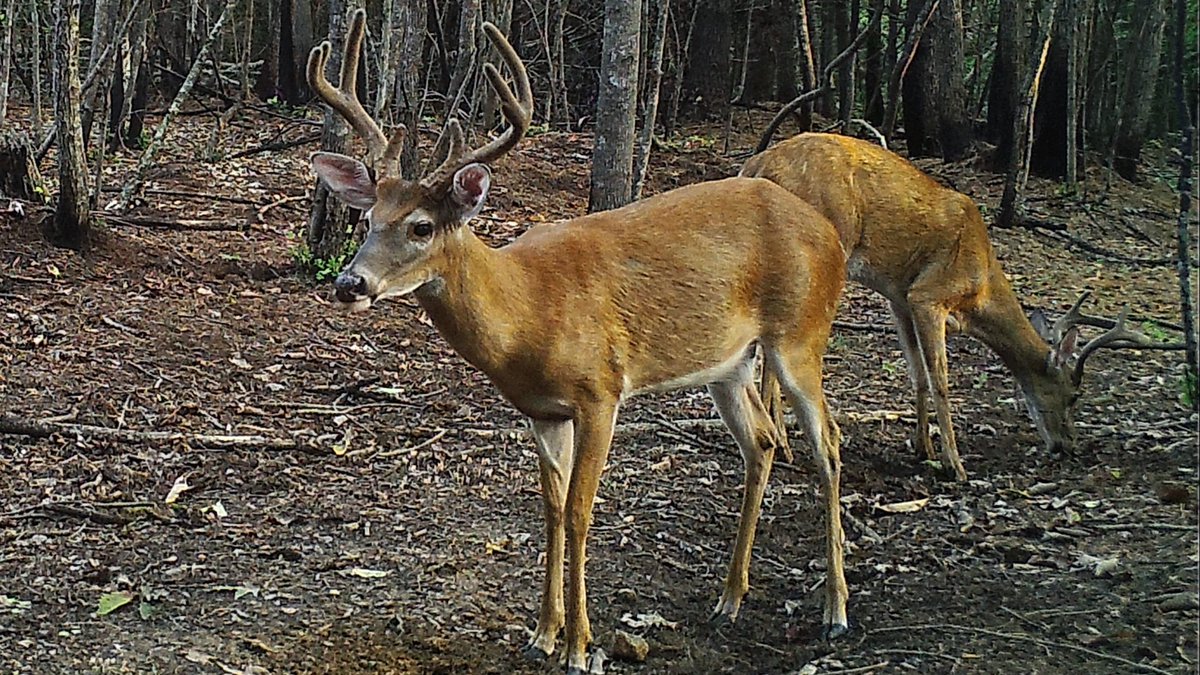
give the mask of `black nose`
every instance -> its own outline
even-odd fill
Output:
[[[342,272],[335,280],[334,285],[336,298],[342,302],[353,302],[367,295],[367,287],[366,280],[360,275],[349,272]]]

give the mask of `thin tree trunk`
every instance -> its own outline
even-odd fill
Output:
[[[486,18],[498,28],[505,36],[510,33],[512,18],[512,0],[493,0],[485,5]],[[483,100],[480,109],[479,119],[483,129],[491,129],[496,125],[499,119],[500,102],[497,93],[489,86],[482,86],[482,93]],[[491,63],[499,69],[502,65],[500,58],[489,45],[485,35],[481,34],[477,48],[484,56],[485,61]]]
[[[148,67],[146,46],[149,27],[150,9],[148,2],[142,2],[139,6],[135,26],[129,43],[130,47],[129,67],[124,84],[124,89],[121,108],[118,114],[118,130],[114,133],[114,137],[123,137],[126,147],[136,147],[130,142],[130,134],[126,132],[122,135],[120,127],[124,125],[128,129],[134,109],[134,104],[137,93],[137,85],[143,69]]]
[[[884,54],[882,22],[868,29],[870,33],[866,43],[866,54],[864,76],[864,116],[868,121],[877,126],[881,124],[884,112],[882,87],[884,68]],[[882,12],[884,0],[872,0],[872,14],[878,14]]]
[[[42,134],[43,106],[42,100],[41,39],[41,28],[39,14],[39,7],[41,0],[29,0],[32,47],[32,90],[31,94],[32,102],[32,130],[34,139],[40,138]]]
[[[673,75],[673,86],[668,115],[664,125],[664,129],[667,136],[673,136],[677,127],[678,115],[687,74],[690,50],[699,9],[699,2],[695,2],[690,13],[683,43],[676,51],[675,68]],[[678,17],[672,17],[674,21]]]
[[[749,3],[746,8],[746,18],[744,38],[739,63],[739,73],[737,83],[730,102],[737,104],[744,102],[749,64],[750,45],[752,37],[754,13],[754,3]],[[734,105],[730,105],[727,110],[722,153],[728,154],[730,150],[730,142],[732,131],[733,116],[735,111]]]
[[[241,100],[246,102],[250,99],[253,86],[250,75],[251,54],[254,40],[254,13],[253,0],[246,0],[245,5],[243,38],[241,42],[240,78],[241,90]],[[131,66],[136,69],[136,65]]]
[[[914,14],[910,15],[908,33],[902,51],[889,76],[888,92],[882,132],[890,144],[894,132],[900,99],[901,82],[905,77],[920,44],[922,35],[939,4],[939,0],[925,0],[925,4]]]
[[[128,209],[134,195],[140,187],[164,140],[170,123],[179,112],[199,76],[211,45],[221,33],[232,8],[238,0],[225,0],[219,18],[212,26],[204,42],[200,48],[188,74],[139,159],[135,172],[122,188],[118,201],[117,210],[122,212]]]
[[[56,24],[55,37],[55,74],[56,86],[55,115],[58,120],[59,168],[59,191],[56,209],[47,234],[50,241],[56,245],[79,250],[87,246],[90,238],[90,214],[88,206],[87,168],[80,117],[80,100],[81,96],[78,65],[80,0],[56,0],[55,7]]]
[[[1190,278],[1190,256],[1193,250],[1189,231],[1189,212],[1192,200],[1193,143],[1195,134],[1193,115],[1187,96],[1187,74],[1184,55],[1189,16],[1187,8],[1187,0],[1175,0],[1175,19],[1176,37],[1173,56],[1175,75],[1175,94],[1178,118],[1181,128],[1180,153],[1180,174],[1178,185],[1180,196],[1177,230],[1177,269],[1180,287],[1180,301],[1186,353],[1187,369],[1184,379],[1185,390],[1189,397],[1193,411],[1200,411],[1200,361],[1198,357],[1195,315]]]
[[[15,21],[15,5],[14,0],[8,0],[6,9],[4,13],[2,26],[3,34],[0,40],[0,125],[4,124],[7,113],[12,56],[13,25]],[[36,25],[33,31],[36,35]]]
[[[809,22],[808,0],[795,0],[796,6],[797,37],[799,44],[800,60],[804,92],[816,89],[821,84],[818,80],[816,64],[812,46],[812,41]],[[807,102],[801,106],[799,111],[800,119],[800,128],[802,132],[811,130],[814,107],[813,102]]]
[[[996,47],[988,96],[988,107],[986,128],[988,137],[996,146],[994,169],[1007,168],[1013,141],[1013,130],[1017,128],[1013,123],[1023,94],[1020,87],[1025,72],[1028,49],[1025,43],[1027,33],[1025,16],[1026,0],[1001,0],[997,26]]]
[[[856,54],[852,53],[840,65],[837,72],[838,118],[842,126],[843,134],[848,132],[853,114],[856,95],[855,78]],[[836,31],[838,39],[837,53],[841,53],[852,43],[857,35],[858,29],[859,0],[836,3],[841,6],[836,9]]]
[[[402,173],[406,176],[415,177],[421,169],[416,143],[424,92],[422,54],[426,31],[428,6],[425,0],[397,0],[396,23],[392,25],[393,35],[393,52],[396,59],[392,106],[394,113],[393,120],[405,124],[410,131],[405,137],[401,160]]]
[[[641,3],[624,0],[606,0],[601,69],[602,76],[599,88],[595,141],[592,162],[589,212],[605,211],[631,202],[633,149],[636,114]]]
[[[548,27],[551,57],[551,62],[549,66],[551,93],[551,120],[557,126],[568,132],[571,127],[571,113],[567,93],[564,54],[564,25],[569,3],[569,0],[551,0]]]
[[[100,97],[107,96],[110,92],[112,76],[115,68],[115,58],[104,58],[111,52],[115,57],[117,48],[114,32],[114,27],[118,21],[122,4],[121,0],[96,0],[89,62],[89,71],[95,68],[98,74],[96,86],[83,90],[82,113],[83,133],[85,148],[89,146],[96,108]]]
[[[1078,5],[1077,0],[1064,0],[1064,15],[1062,19],[1067,22],[1065,34],[1067,42],[1066,119],[1066,171],[1065,180],[1067,190],[1073,193],[1077,190],[1078,177],[1077,172],[1077,125],[1079,112],[1078,95],[1079,29],[1080,17],[1077,11]]]
[[[394,31],[390,28],[395,24],[396,4],[399,0],[383,0],[378,71],[379,73],[377,95],[375,100],[373,116],[377,120],[384,120],[385,112],[390,110],[389,106],[392,88],[395,84],[394,60],[392,56]]]
[[[641,198],[649,163],[658,108],[660,87],[663,73],[662,64],[665,38],[667,11],[671,0],[654,0],[655,11],[648,44],[647,77],[645,100],[643,105],[642,124],[637,144],[634,164],[632,193],[635,200]]]
[[[463,0],[460,6],[460,11],[456,62],[450,86],[446,94],[446,105],[444,113],[447,117],[455,114],[457,105],[462,98],[470,82],[470,76],[476,69],[476,26],[479,21],[479,10],[480,0]]]
[[[334,263],[334,267],[341,267],[338,258],[348,256],[358,212],[333,196],[325,182],[318,179],[315,183],[306,244],[314,259]],[[331,0],[329,4],[329,27],[328,40],[336,47],[332,50],[327,68],[330,73],[340,73],[346,34],[347,7],[345,0]],[[349,127],[339,114],[330,107],[325,106],[321,149],[327,152],[346,153],[349,147],[350,133]]]
[[[1120,120],[1113,146],[1114,156],[1114,167],[1119,174],[1128,180],[1137,180],[1141,149],[1146,139],[1147,126],[1156,87],[1161,43],[1166,16],[1163,0],[1149,0],[1148,6],[1143,6],[1135,19],[1137,29],[1130,32],[1126,51],[1129,63],[1124,91],[1120,106]]]
[[[712,116],[720,118],[727,110],[730,101],[731,53],[733,34],[734,9],[732,0],[696,0],[698,11],[695,18],[697,39],[689,44],[688,65],[685,75],[685,88],[688,99],[693,102],[691,109],[699,116]]]
[[[1032,143],[1034,113],[1041,79],[1052,39],[1057,1],[1047,0],[1038,21],[1038,37],[1032,42],[1038,49],[1031,59],[1032,66],[1022,85],[1023,94],[1013,121],[1013,136],[1003,191],[996,222],[996,227],[1012,227],[1020,223],[1023,216],[1023,194],[1028,175],[1029,153]]]

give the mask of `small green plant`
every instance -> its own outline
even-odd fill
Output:
[[[904,366],[902,361],[883,361],[882,366],[883,370],[890,376],[894,377],[901,373]]]
[[[541,124],[531,124],[526,134],[529,137],[533,137],[543,135],[550,132],[550,126],[546,123]]]
[[[336,277],[356,252],[358,245],[351,237],[346,242],[338,254],[327,257],[315,256],[305,242],[299,241],[291,248],[291,255],[296,264],[302,269],[311,274],[316,281],[323,282]],[[289,234],[289,239],[299,239],[295,234]]]
[[[1193,372],[1186,372],[1180,382],[1180,397],[1182,402],[1189,407],[1194,407],[1200,392],[1200,381],[1198,381],[1197,374]]]
[[[987,386],[989,378],[989,374],[986,372],[979,372],[975,377],[973,381],[973,388],[977,389],[981,389]]]
[[[1166,342],[1170,337],[1168,333],[1156,323],[1151,321],[1144,321],[1141,326],[1144,333],[1153,340],[1157,342]]]

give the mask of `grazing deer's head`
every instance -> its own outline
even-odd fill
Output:
[[[1123,309],[1115,321],[1082,313],[1080,309],[1091,292],[1083,292],[1067,313],[1050,325],[1041,311],[1036,309],[1031,318],[1032,325],[1050,345],[1043,376],[1033,378],[1025,392],[1027,405],[1041,435],[1051,451],[1072,450],[1075,446],[1076,438],[1074,415],[1078,404],[1085,365],[1089,357],[1101,348],[1178,349],[1181,345],[1157,342],[1141,333],[1127,329],[1125,325],[1129,309]],[[1079,341],[1079,329],[1081,325],[1103,328],[1106,332],[1080,346]]]
[[[318,152],[311,156],[314,170],[340,200],[365,211],[370,226],[364,243],[334,283],[336,300],[352,310],[363,310],[381,298],[407,294],[440,277],[447,245],[462,234],[459,227],[480,212],[490,187],[490,171],[486,164],[504,155],[515,146],[528,130],[532,118],[533,102],[529,81],[522,61],[500,31],[489,22],[482,26],[512,73],[516,87],[516,96],[495,67],[485,63],[484,72],[501,100],[501,109],[510,126],[497,139],[471,151],[464,147],[462,129],[453,118],[439,137],[425,175],[413,181],[401,176],[399,159],[407,129],[400,124],[389,140],[357,99],[356,82],[359,54],[365,31],[365,10],[359,9],[353,13],[343,54],[339,87],[333,87],[325,77],[325,68],[332,49],[328,40],[312,50],[307,69],[309,85],[366,140],[370,168],[359,160],[336,153]]]

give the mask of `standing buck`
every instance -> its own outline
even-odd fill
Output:
[[[497,139],[474,151],[463,150],[460,129],[452,122],[438,144],[447,157],[422,179],[410,181],[397,174],[395,156],[402,128],[389,141],[359,104],[353,89],[365,14],[354,13],[338,90],[322,75],[331,49],[325,42],[310,56],[309,77],[313,88],[366,138],[377,179],[359,161],[342,155],[315,153],[313,168],[341,199],[366,211],[370,228],[361,249],[335,282],[335,299],[347,308],[363,310],[382,298],[412,293],[443,336],[466,360],[486,373],[508,401],[530,418],[538,451],[548,544],[542,600],[536,630],[525,651],[542,659],[553,652],[559,631],[565,627],[567,672],[579,673],[590,668],[587,649],[591,640],[584,581],[585,542],[620,403],[632,394],[705,384],[745,459],[745,488],[733,556],[715,616],[733,620],[748,589],[749,559],[762,497],[779,437],[752,383],[756,342],[799,412],[822,480],[827,532],[825,634],[836,637],[847,629],[839,509],[839,432],[823,396],[821,362],[844,280],[844,255],[833,226],[809,206],[768,180],[735,178],[681,188],[619,209],[531,230],[506,247],[492,250],[466,224],[482,209],[492,174],[486,165],[513,148],[530,126],[533,101],[524,67],[507,41],[491,23],[483,27],[514,75],[517,96],[492,66],[483,66],[511,126]],[[569,561],[564,605],[563,556]]]
[[[961,481],[967,477],[959,456],[950,414],[945,336],[948,323],[982,341],[998,355],[1016,379],[1038,430],[1051,452],[1073,448],[1076,439],[1073,416],[1086,358],[1099,347],[1179,348],[1154,342],[1124,327],[1124,316],[1117,322],[1081,314],[1079,309],[1087,293],[1051,328],[1039,314],[1034,316],[1038,328],[1026,317],[996,257],[979,210],[969,197],[940,185],[898,155],[865,141],[841,135],[804,133],[751,157],[740,175],[767,178],[806,200],[834,223],[848,258],[848,276],[883,295],[889,302],[917,397],[914,446],[931,460],[935,457],[930,439],[928,403],[931,387],[940,432],[942,461]],[[763,398],[778,423],[782,423],[779,388],[770,373],[763,374]],[[1067,365],[1077,350],[1079,324],[1112,329],[1083,346],[1073,369]]]

